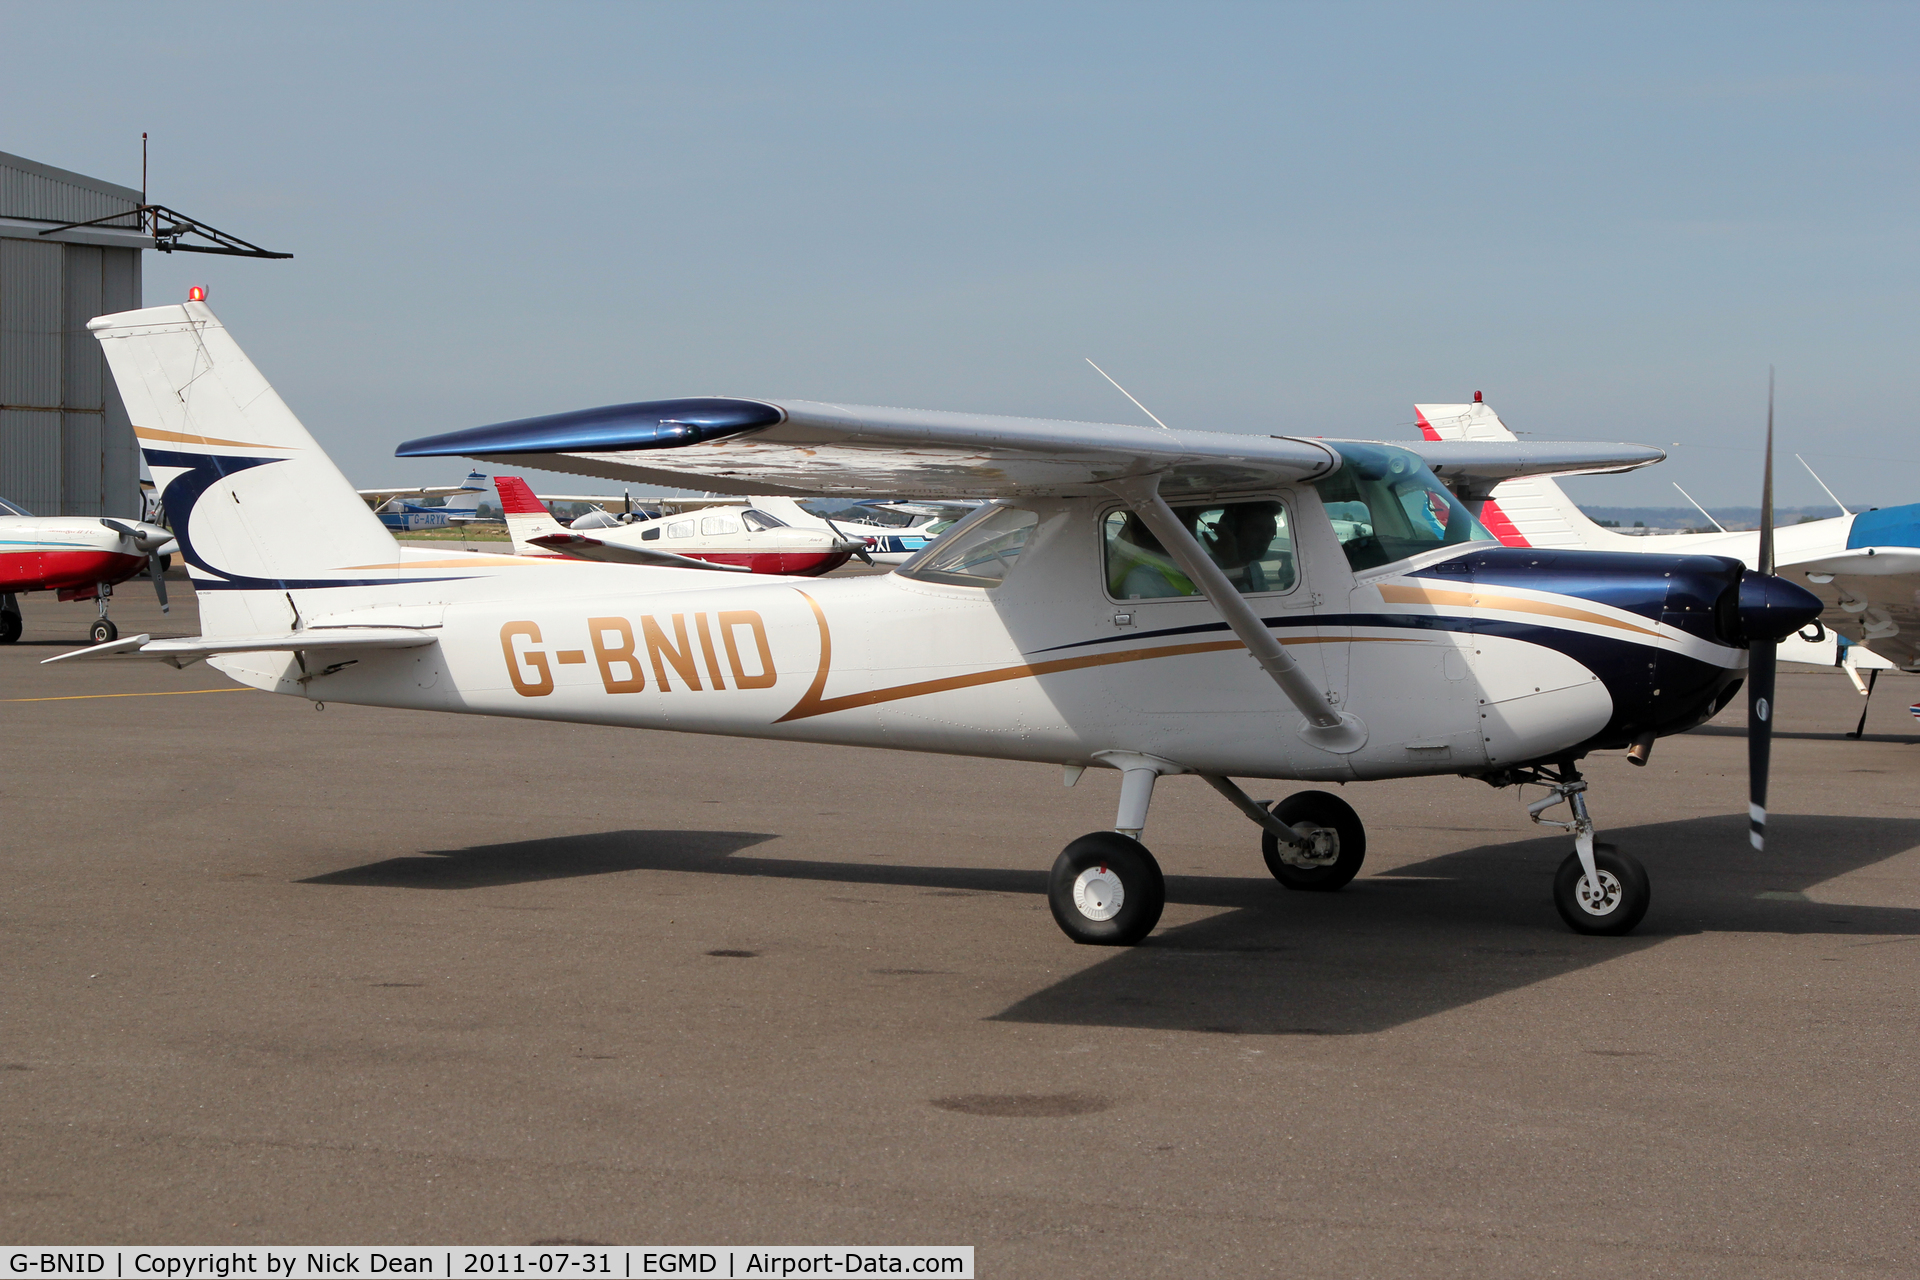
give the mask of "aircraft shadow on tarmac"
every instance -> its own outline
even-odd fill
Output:
[[[670,830],[666,831],[617,831],[439,851],[400,857],[308,878],[301,883],[342,886],[453,890],[482,888],[674,866],[682,862],[703,863],[778,837],[763,833]]]
[[[1776,728],[1772,735],[1774,739],[1825,741],[1859,741],[1905,745],[1920,745],[1920,735],[1877,733],[1866,733],[1863,739],[1855,739],[1849,731],[1789,731]],[[1744,738],[1748,736],[1746,728],[1741,726],[1705,725],[1689,731],[1690,735]]]
[[[1265,875],[1168,877],[1169,903],[1226,908],[1221,914],[1163,930],[1135,949],[1082,953],[1098,962],[994,1015],[1000,1021],[1252,1034],[1366,1035],[1656,946],[1667,938],[1705,932],[1847,935],[1861,937],[1920,936],[1920,909],[1825,905],[1804,898],[1807,888],[1920,846],[1920,819],[1773,814],[1765,854],[1749,849],[1744,816],[1716,816],[1614,829],[1605,841],[1644,860],[1654,881],[1653,906],[1637,933],[1625,938],[1591,938],[1567,932],[1550,905],[1550,882],[1570,843],[1560,836],[1465,849],[1360,879],[1338,894],[1290,893]],[[314,884],[459,889],[638,870],[896,886],[941,891],[1043,896],[1045,871],[869,864],[740,856],[740,851],[776,837],[755,832],[617,831],[401,857],[309,879]]]

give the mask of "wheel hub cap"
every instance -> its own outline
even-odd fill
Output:
[[[1616,876],[1609,871],[1599,870],[1598,874],[1600,882],[1599,892],[1595,891],[1593,881],[1583,874],[1576,888],[1575,895],[1580,906],[1588,915],[1603,916],[1609,914],[1619,905],[1622,895],[1622,886]]]
[[[1090,920],[1103,922],[1112,919],[1120,911],[1125,899],[1124,887],[1118,875],[1108,867],[1103,865],[1085,868],[1074,882],[1073,897],[1077,910]]]

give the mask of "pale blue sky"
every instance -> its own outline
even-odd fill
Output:
[[[153,133],[153,198],[297,258],[287,263],[148,254],[147,300],[171,301],[204,282],[220,315],[356,483],[443,482],[461,469],[391,458],[400,439],[532,414],[655,397],[724,392],[1139,422],[1139,415],[1081,361],[1090,354],[1172,425],[1226,430],[1407,438],[1415,402],[1486,396],[1514,427],[1540,436],[1681,445],[1658,469],[1576,485],[1583,502],[1675,505],[1674,479],[1712,505],[1755,502],[1767,364],[1779,366],[1781,443],[1807,454],[1848,501],[1884,506],[1920,497],[1915,376],[1920,10],[1910,5],[556,5],[47,5],[1,5],[0,149],[137,186],[139,132]],[[1820,492],[1788,458],[1780,501],[1812,504]]]

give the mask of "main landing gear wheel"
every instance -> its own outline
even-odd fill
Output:
[[[1342,888],[1354,878],[1364,861],[1366,845],[1364,827],[1355,810],[1337,795],[1318,791],[1296,793],[1272,806],[1274,816],[1305,836],[1318,829],[1329,832],[1324,852],[1306,856],[1282,849],[1273,833],[1264,833],[1262,841],[1263,857],[1269,870],[1282,885],[1293,890],[1332,892]]]
[[[1593,935],[1620,935],[1628,933],[1641,921],[1650,903],[1650,882],[1640,862],[1616,851],[1596,849],[1594,858],[1600,883],[1597,890],[1586,877],[1577,854],[1569,854],[1557,871],[1554,882],[1554,902],[1563,919],[1576,932]]]
[[[116,626],[109,618],[99,618],[89,628],[89,636],[93,643],[97,644],[106,643],[117,639],[118,632]]]
[[[1138,841],[1115,832],[1097,832],[1076,839],[1058,856],[1050,874],[1048,901],[1057,923],[1072,941],[1088,945],[1129,946],[1140,942],[1157,925],[1165,903],[1164,879],[1156,860]]]
[[[19,640],[23,632],[23,620],[20,614],[0,613],[0,644],[13,644]]]

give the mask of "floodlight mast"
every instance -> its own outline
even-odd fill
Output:
[[[166,253],[178,251],[271,259],[291,259],[293,254],[270,251],[206,224],[166,206],[149,202],[147,192],[148,178],[147,133],[142,133],[142,183],[140,204],[134,209],[83,221],[65,223],[39,231],[40,236],[107,223],[130,216],[136,217],[138,228],[153,236],[155,250]],[[189,234],[210,242],[206,244],[182,243]],[[170,220],[167,226],[160,225],[162,215]]]

